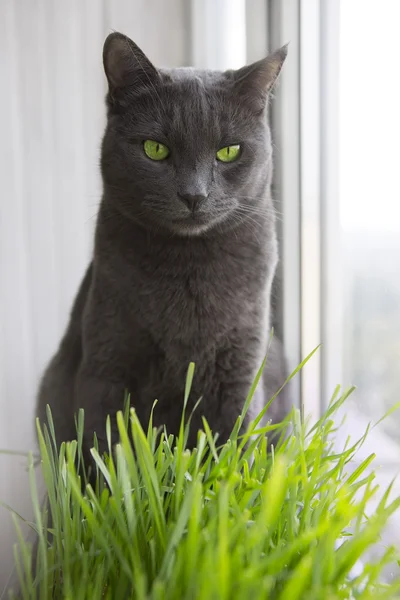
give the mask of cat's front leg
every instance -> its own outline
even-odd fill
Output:
[[[231,337],[227,346],[219,351],[216,356],[215,387],[219,396],[214,400],[216,407],[213,430],[219,433],[219,441],[224,443],[229,437],[238,417],[242,412],[246,399],[264,358],[266,345],[266,339],[252,331],[235,331],[235,335]],[[242,428],[244,431],[248,424],[261,410],[265,401],[261,381],[255,393],[252,404],[244,419]]]
[[[110,415],[111,421],[112,444],[117,443],[118,437],[115,416],[118,411],[124,408],[125,387],[123,382],[109,373],[100,372],[91,365],[83,364],[78,374],[76,385],[75,410],[84,409],[84,429],[83,446],[85,461],[90,461],[90,450],[93,446],[95,432],[98,441],[100,454],[109,450],[106,435],[106,418]]]

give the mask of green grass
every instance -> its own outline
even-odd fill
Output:
[[[152,428],[152,420],[144,430],[133,410],[118,413],[119,442],[113,453],[103,457],[93,448],[97,472],[97,486],[83,485],[78,470],[81,459],[83,413],[78,414],[78,440],[63,445],[56,451],[52,429],[38,427],[42,469],[48,495],[47,508],[41,510],[32,456],[29,467],[35,521],[32,525],[39,536],[36,579],[32,571],[32,549],[24,540],[16,517],[19,542],[15,549],[15,561],[20,583],[20,593],[11,598],[94,600],[101,599],[176,600],[248,600],[327,600],[352,598],[371,599],[400,597],[400,580],[387,586],[381,582],[382,567],[398,558],[397,549],[387,548],[375,564],[363,562],[362,572],[355,577],[352,568],[371,546],[376,543],[389,518],[400,506],[400,499],[388,502],[390,489],[385,491],[374,515],[368,519],[365,515],[366,504],[379,491],[369,467],[375,456],[368,457],[355,471],[350,465],[365,437],[353,444],[348,443],[339,454],[333,448],[336,414],[348,395],[336,391],[329,408],[317,424],[310,428],[303,424],[298,411],[294,409],[283,424],[260,428],[260,418],[250,424],[244,436],[237,435],[244,416],[239,417],[229,442],[220,448],[205,420],[203,430],[198,433],[196,450],[186,449],[188,426],[182,425],[177,438]],[[278,433],[278,441],[270,452],[267,448],[267,437],[273,433]],[[186,405],[193,370],[189,370],[185,401]],[[111,427],[108,420],[109,445]]]

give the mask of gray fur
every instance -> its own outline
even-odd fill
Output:
[[[220,73],[190,69],[157,70],[133,42],[119,33],[109,35],[104,45],[104,65],[109,84],[107,125],[102,145],[101,166],[104,190],[97,222],[93,260],[83,280],[71,314],[70,322],[58,351],[45,372],[38,396],[38,416],[44,421],[46,404],[52,407],[58,442],[74,437],[74,413],[82,406],[85,410],[85,442],[88,448],[96,431],[103,448],[105,441],[104,430],[105,416],[122,408],[125,390],[130,390],[131,402],[145,425],[155,398],[159,400],[153,417],[157,425],[165,424],[169,432],[176,433],[179,426],[187,364],[194,360],[196,368],[189,409],[200,396],[204,397],[193,422],[191,443],[195,443],[197,428],[201,426],[200,414],[204,414],[212,427],[225,441],[232,428],[267,349],[271,325],[270,306],[271,287],[278,258],[274,213],[270,192],[272,161],[270,133],[266,117],[268,96],[286,55],[286,48],[243,70]],[[285,380],[284,360],[280,342],[274,339],[264,379],[264,386],[248,415],[252,418]],[[172,155],[165,161],[153,162],[143,152],[144,139],[154,139],[169,146]],[[226,165],[214,159],[218,148],[241,142],[243,152],[237,161]],[[271,408],[274,421],[282,418],[288,408],[282,394]],[[194,197],[198,200],[195,211],[186,202]]]

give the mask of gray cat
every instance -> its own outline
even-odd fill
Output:
[[[105,449],[105,416],[123,408],[125,390],[131,393],[131,401],[142,423],[146,425],[154,399],[158,399],[154,417],[155,425],[166,425],[168,432],[176,434],[180,421],[186,372],[190,361],[197,364],[188,411],[200,396],[204,397],[194,416],[189,443],[194,444],[203,413],[222,442],[228,438],[267,349],[271,324],[270,307],[271,287],[278,258],[274,211],[270,193],[272,170],[271,138],[266,116],[269,95],[286,57],[286,47],[253,65],[225,72],[198,71],[190,68],[156,69],[140,49],[126,36],[113,32],[105,41],[103,57],[109,88],[107,98],[108,120],[102,146],[101,167],[104,189],[96,227],[94,255],[74,303],[68,327],[57,353],[46,370],[39,391],[37,415],[44,421],[46,404],[51,405],[58,442],[75,437],[74,415],[81,406],[85,411],[85,448],[90,448],[96,430],[101,449]],[[274,338],[263,383],[247,417],[252,419],[286,378],[282,345]],[[274,420],[282,419],[287,410],[287,400],[282,392],[267,415]]]

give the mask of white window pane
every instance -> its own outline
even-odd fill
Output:
[[[343,246],[344,292],[344,373],[346,383],[355,383],[358,388],[354,399],[357,409],[367,420],[380,418],[391,406],[400,400],[400,152],[400,79],[399,75],[400,43],[398,28],[400,21],[400,2],[396,0],[347,0],[341,4],[340,85],[340,206]],[[395,442],[400,442],[398,431],[400,424],[400,411],[388,419],[384,427]],[[399,455],[385,456],[382,461],[399,461]]]

